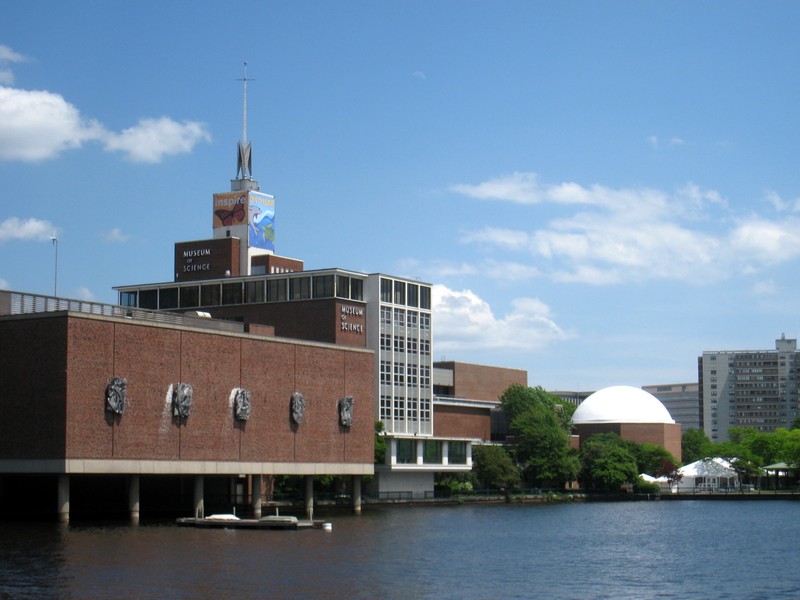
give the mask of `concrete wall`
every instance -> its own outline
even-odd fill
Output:
[[[237,473],[235,463],[278,463],[277,472],[294,473],[293,464],[314,465],[332,465],[330,474],[347,464],[371,471],[373,461],[374,393],[374,357],[371,351],[317,344],[284,341],[239,334],[226,334],[60,312],[59,315],[0,318],[0,462],[12,459],[48,459],[74,461],[148,461],[155,473],[166,460],[173,471],[181,463],[234,463],[230,468]],[[190,417],[182,422],[172,417],[170,388],[182,382],[192,384],[194,393]],[[127,378],[127,404],[123,416],[105,410],[106,385],[113,375]],[[252,391],[252,414],[247,422],[234,419],[231,392],[236,386]],[[305,418],[299,426],[290,421],[289,400],[295,390],[303,393],[306,401]],[[337,404],[344,395],[355,397],[352,427],[339,426]],[[253,472],[259,469],[243,468],[240,472]]]

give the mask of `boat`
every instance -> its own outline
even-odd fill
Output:
[[[256,519],[243,519],[231,514],[213,514],[207,517],[197,518],[190,517],[177,519],[177,525],[204,528],[249,529],[286,529],[290,530],[311,529],[321,529],[327,531],[332,531],[332,524],[321,520],[303,520],[294,516],[282,515],[271,515]]]

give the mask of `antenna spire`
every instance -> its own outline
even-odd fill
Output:
[[[238,80],[243,82],[243,125],[242,138],[238,145],[237,178],[241,172],[241,179],[252,179],[252,164],[251,145],[247,140],[247,84],[248,80],[247,75],[247,60],[244,63],[244,76]]]

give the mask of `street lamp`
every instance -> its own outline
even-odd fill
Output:
[[[58,275],[58,239],[54,231],[53,236],[49,237],[53,244],[55,251],[55,257],[54,280],[54,296],[57,297]]]

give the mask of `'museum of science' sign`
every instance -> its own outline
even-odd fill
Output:
[[[211,248],[199,248],[197,249],[184,249],[182,253],[183,263],[181,267],[181,273],[189,273],[201,271],[210,271],[212,264],[211,262],[212,252]]]
[[[363,306],[342,305],[340,311],[340,331],[345,332],[350,332],[363,335],[365,330],[365,310]]]

